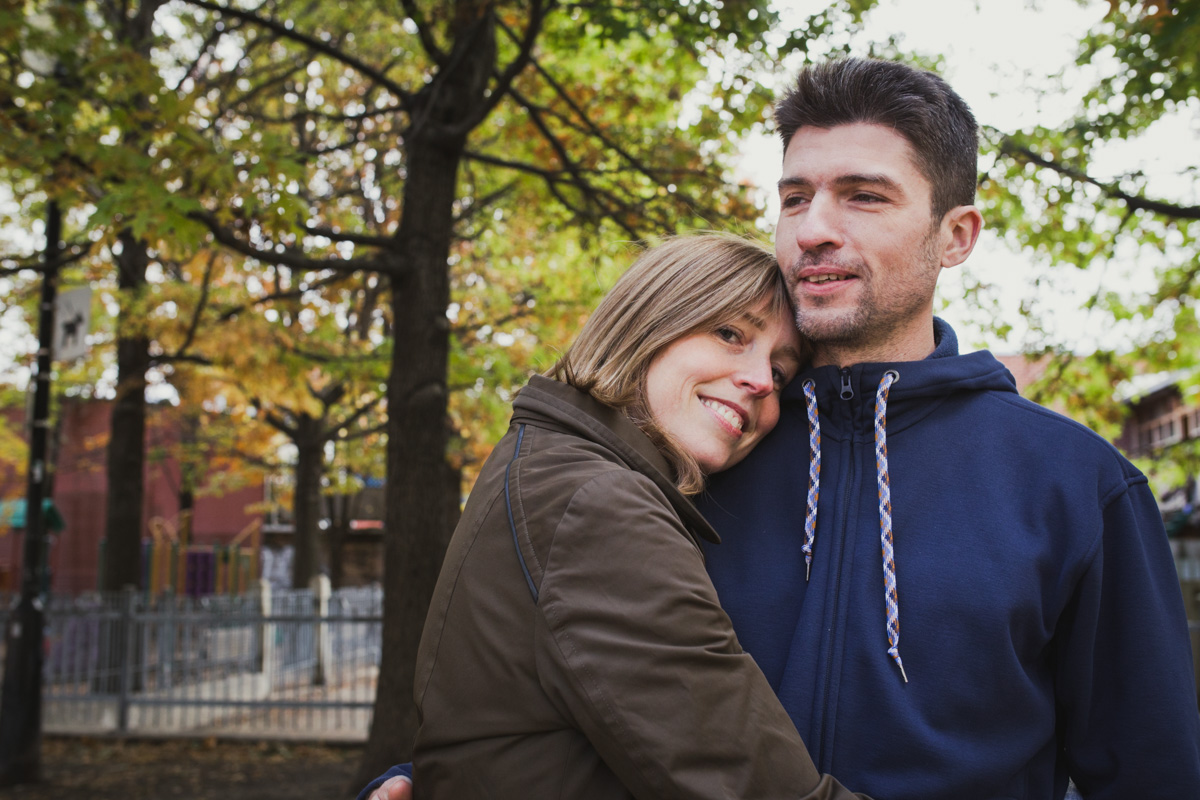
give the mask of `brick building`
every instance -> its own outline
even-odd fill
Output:
[[[61,533],[51,533],[48,561],[51,576],[50,591],[72,594],[97,588],[99,555],[106,511],[105,445],[108,438],[111,403],[106,401],[66,399],[61,409],[60,428],[53,437],[57,442],[52,495],[66,526]],[[180,506],[180,467],[171,454],[181,438],[174,407],[156,404],[148,409],[146,441],[145,491],[143,505],[143,538],[151,538],[151,528],[170,531],[178,522]],[[264,499],[261,483],[220,495],[199,495],[195,498],[191,530],[193,543],[199,545],[226,544],[263,518],[257,506]],[[23,532],[0,524],[0,589],[14,589],[19,582]],[[26,492],[24,464],[16,474],[0,475],[0,499],[21,499]],[[10,420],[21,418],[19,413],[9,413]]]

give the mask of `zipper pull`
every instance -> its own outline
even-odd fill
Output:
[[[846,400],[854,399],[854,391],[851,382],[851,372],[849,368],[843,368],[841,372],[841,384],[840,395],[841,399]]]

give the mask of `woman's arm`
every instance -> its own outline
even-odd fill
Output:
[[[595,478],[577,490],[546,557],[539,602],[542,623],[536,633],[539,680],[554,704],[583,731],[613,771],[638,798],[855,798],[832,778],[819,774],[794,726],[751,657],[742,650],[704,569],[702,557],[658,488],[638,474],[620,470]]]

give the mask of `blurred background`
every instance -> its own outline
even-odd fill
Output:
[[[769,105],[802,64],[847,54],[902,60],[940,71],[973,107],[983,128],[978,200],[988,227],[972,259],[941,281],[937,311],[958,328],[964,349],[987,347],[1003,357],[1025,395],[1070,415],[1117,443],[1153,479],[1192,619],[1200,620],[1200,526],[1195,479],[1200,429],[1197,235],[1200,231],[1200,3],[1195,0],[1050,0],[953,6],[931,0],[556,2],[552,0],[311,0],[20,0],[0,7],[0,587],[10,614],[32,614],[39,636],[6,643],[0,758],[0,795],[47,798],[88,786],[93,797],[203,797],[347,796],[407,750],[413,731],[412,656],[445,544],[478,467],[506,426],[509,400],[531,373],[548,368],[618,273],[653,238],[685,230],[735,230],[771,239],[780,153]]]

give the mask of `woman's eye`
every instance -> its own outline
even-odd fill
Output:
[[[788,377],[786,371],[778,367],[773,367],[772,371],[774,383],[776,389],[782,389],[788,381]]]
[[[717,336],[728,342],[735,343],[740,340],[740,334],[735,328],[728,326],[721,326],[716,331]]]

